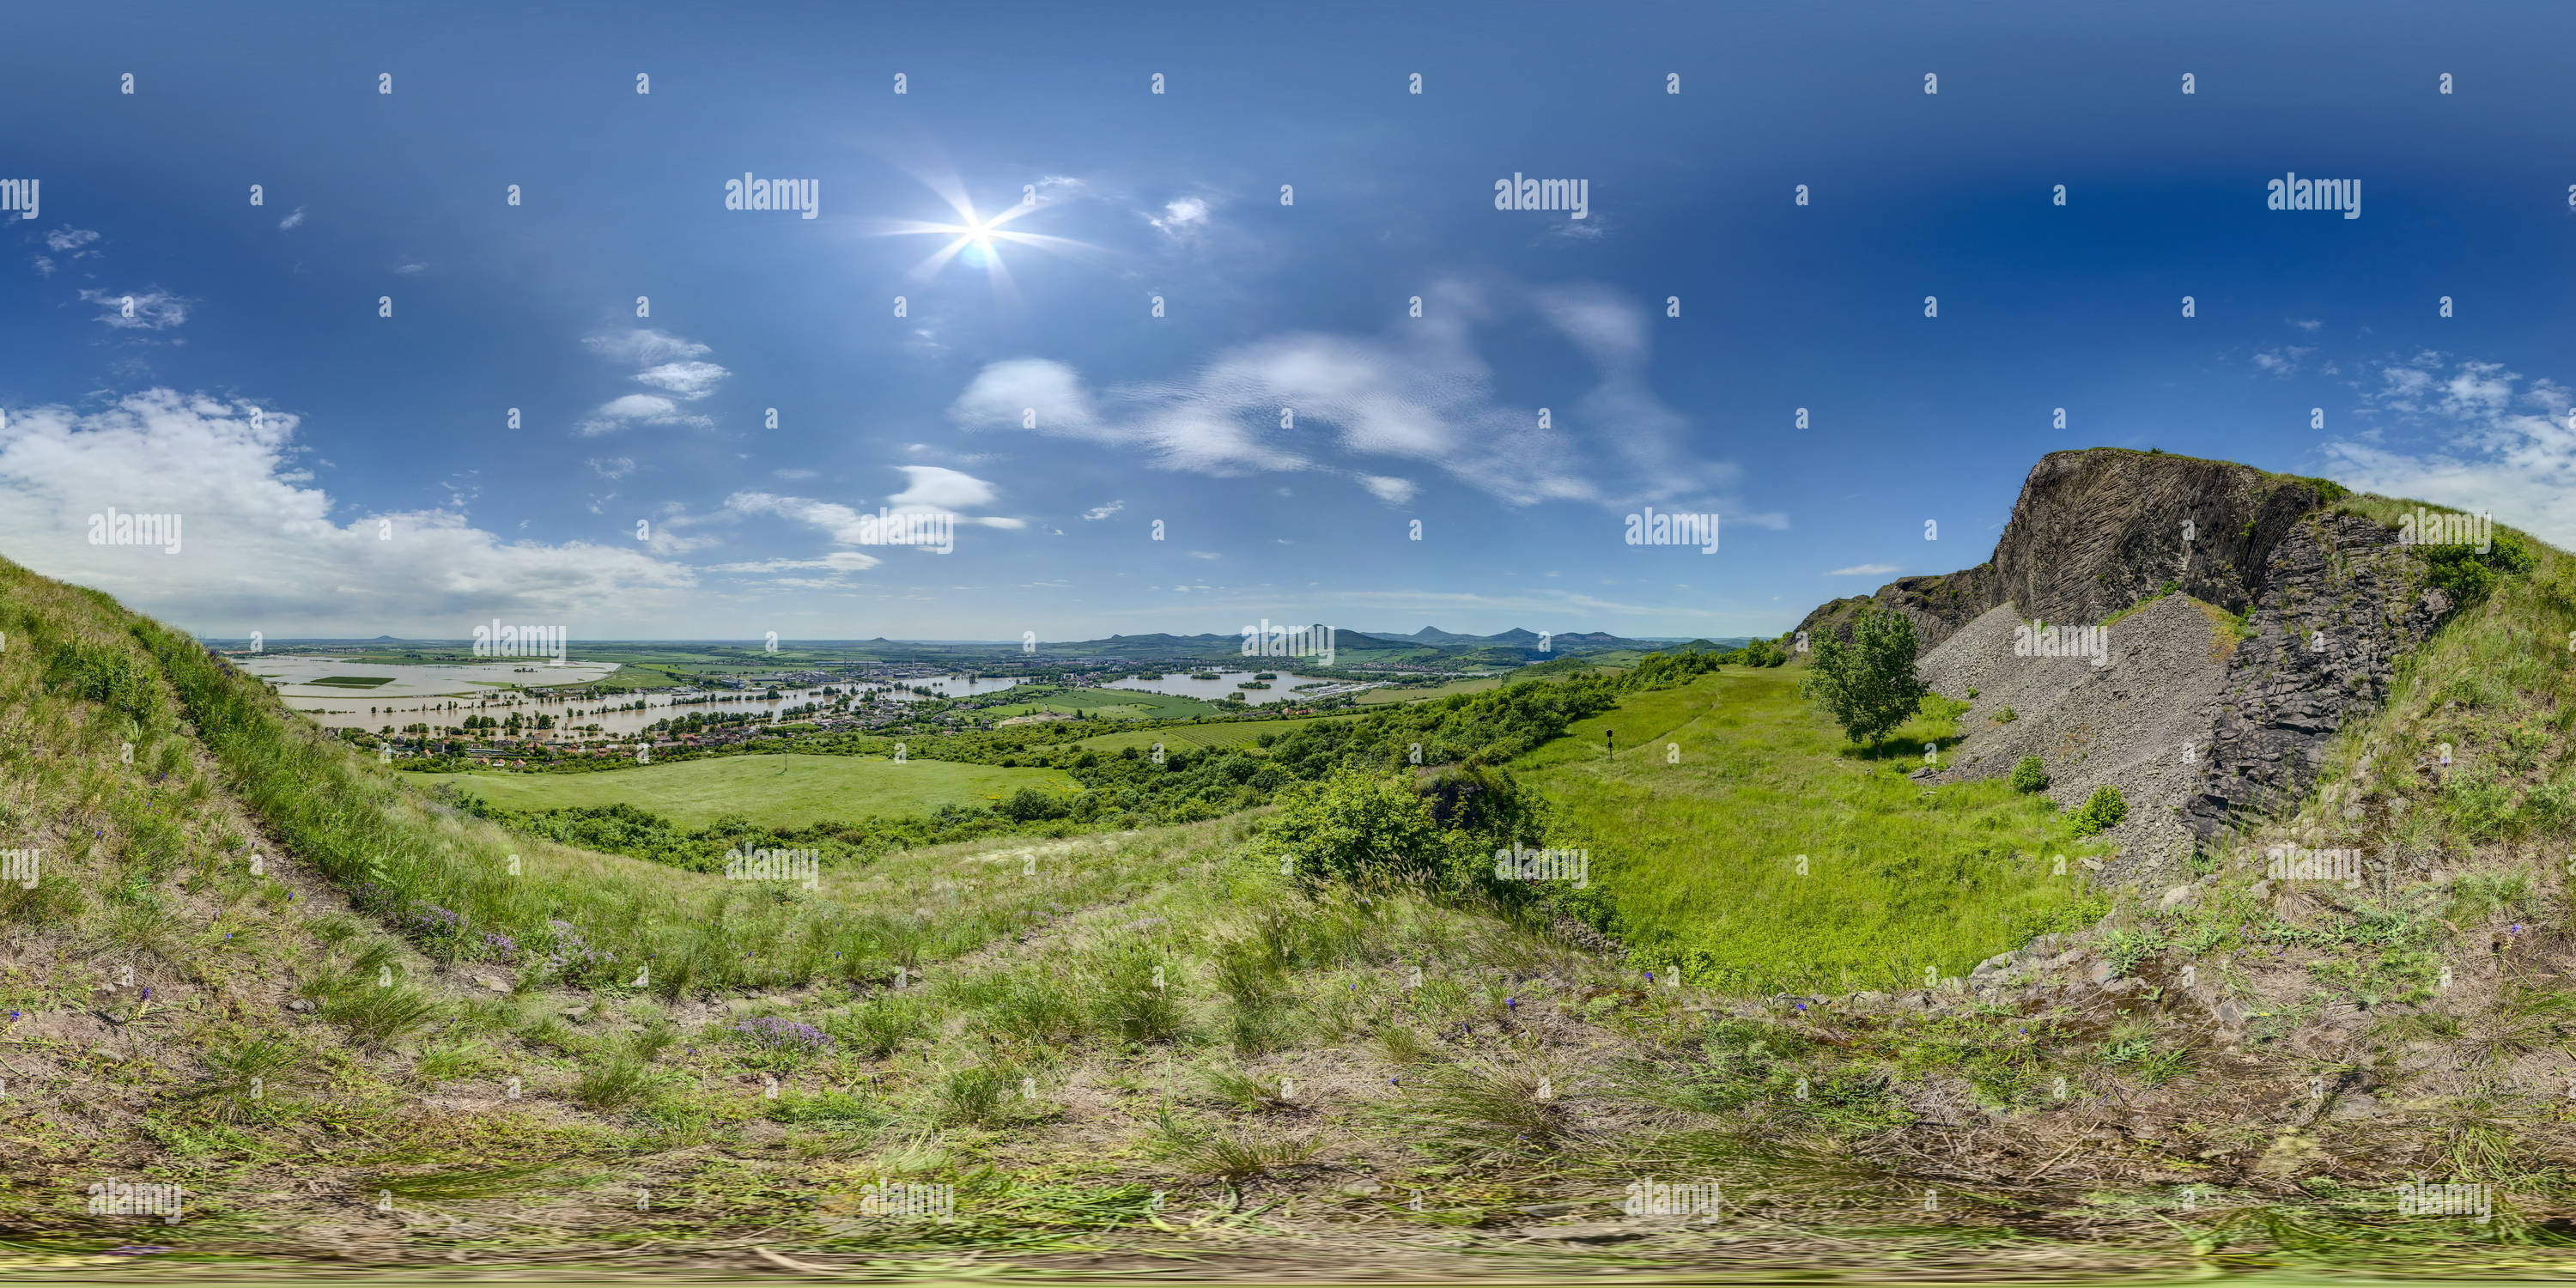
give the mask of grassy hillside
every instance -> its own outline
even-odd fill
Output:
[[[425,790],[445,783],[481,797],[498,809],[521,811],[628,803],[647,808],[685,827],[701,827],[725,815],[737,815],[782,828],[882,814],[928,813],[944,805],[981,807],[1023,788],[1068,790],[1070,781],[1042,770],[911,759],[899,764],[882,757],[733,755],[591,773],[406,773],[401,777]]]
[[[2001,780],[1923,789],[1903,776],[1925,762],[1912,749],[1955,741],[1947,715],[1919,717],[1896,732],[1901,758],[1860,759],[1832,723],[1798,697],[1794,670],[1734,668],[1679,688],[1636,694],[1514,763],[1564,811],[1567,841],[1587,849],[1604,926],[1647,959],[1681,963],[1693,982],[1747,990],[1828,992],[1922,987],[1926,968],[1951,977],[2038,934],[2087,925],[2109,908],[2082,883],[2084,847],[2045,800],[2017,793]],[[1617,733],[1616,758],[1605,754],[1604,730]]]
[[[1501,1278],[1630,1272],[1768,1274],[1827,1265],[1910,1274],[2210,1273],[2245,1266],[2563,1275],[2576,1150],[2553,1065],[2576,1053],[2564,880],[2544,865],[2566,841],[2522,806],[2561,773],[2567,730],[2530,717],[2558,700],[2569,599],[2556,561],[2526,599],[2509,583],[2447,646],[2476,676],[2425,675],[2383,742],[2443,719],[2474,765],[2532,753],[2490,843],[2492,783],[2452,800],[2421,760],[2373,771],[2437,823],[2443,875],[2261,903],[2241,873],[2179,909],[2127,908],[2032,985],[1776,1003],[1649,977],[1530,902],[1285,878],[1264,849],[1289,809],[1081,840],[911,848],[835,872],[814,892],[555,847],[439,806],[303,722],[173,632],[0,562],[0,829],[47,860],[34,889],[0,884],[0,1064],[0,1267],[96,1277],[148,1243],[168,1259],[271,1258],[245,1276],[471,1262],[482,1272],[553,1278],[633,1265],[892,1276],[994,1270]],[[1915,845],[1842,870],[1864,933],[1934,934],[1904,899],[1943,901],[1942,881],[2020,841],[2029,820],[1966,792],[1905,801],[1906,779],[1817,746],[1773,673],[1729,672],[1641,695],[1525,752],[1523,774],[1553,784],[1614,882],[1644,836],[1673,856],[1652,879],[1685,883],[1794,834],[1811,795],[1829,824],[1870,817]],[[2493,1222],[2395,1217],[2388,1186],[2415,1179],[2492,1186]],[[111,1179],[185,1187],[177,1225],[85,1212],[86,1186]],[[1628,1220],[1619,1205],[1641,1178],[1723,1189],[1719,1211]],[[875,1186],[938,1186],[950,1220],[912,1220],[869,1207]],[[2213,991],[2256,1013],[2238,1029],[2198,1008]],[[1739,899],[1801,916],[1797,889]],[[1603,723],[1632,751],[1597,762]]]

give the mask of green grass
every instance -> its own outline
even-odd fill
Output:
[[[1047,771],[917,759],[898,764],[882,757],[733,755],[603,772],[548,774],[495,773],[403,774],[404,779],[425,790],[449,782],[509,811],[630,803],[689,827],[701,827],[726,814],[744,815],[769,826],[792,827],[878,815],[926,813],[944,805],[980,807],[1029,786],[1061,792],[1076,789],[1065,776]]]
[[[1482,692],[1498,687],[1505,681],[1503,676],[1450,681],[1434,687],[1418,688],[1378,688],[1365,691],[1355,699],[1362,705],[1376,705],[1415,701],[1449,696],[1453,694],[1468,694]]]
[[[1191,698],[1135,690],[1078,688],[1047,692],[1026,701],[985,709],[976,714],[990,718],[1005,718],[1047,712],[1090,715],[1094,719],[1126,720],[1141,719],[1190,719],[1219,714],[1228,709],[1218,704]]]
[[[329,676],[303,682],[309,685],[355,688],[372,688],[381,686],[392,682],[394,677]]]
[[[1159,741],[1169,749],[1231,747],[1252,744],[1264,733],[1283,734],[1291,729],[1320,721],[1353,718],[1348,716],[1317,716],[1275,720],[1235,721],[1105,734],[1082,740],[1077,746],[1110,753],[1128,747],[1147,749]]]
[[[2040,933],[2088,923],[2106,909],[2070,876],[2054,876],[2053,855],[2074,859],[2095,849],[2075,842],[2046,799],[2019,795],[2002,779],[1928,789],[1903,775],[1922,764],[1922,745],[1956,741],[1948,717],[1919,717],[1898,730],[1882,759],[1864,755],[1796,694],[1796,676],[1779,670],[1729,671],[1675,689],[1640,694],[1514,763],[1560,805],[1573,844],[1590,849],[1594,895],[1608,910],[1609,927],[1648,960],[1683,961],[1693,982],[1745,988],[1811,988],[1891,988],[1922,987],[1927,965],[1946,978]],[[1618,733],[1617,760],[1604,758],[1603,729]]]

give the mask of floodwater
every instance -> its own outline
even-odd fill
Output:
[[[654,690],[567,701],[539,700],[535,694],[509,691],[508,685],[580,685],[613,673],[616,665],[572,663],[558,667],[543,661],[513,660],[451,665],[397,665],[297,655],[235,658],[245,671],[277,684],[284,703],[327,727],[374,730],[424,723],[443,728],[459,724],[470,714],[506,720],[510,714],[555,716],[557,727],[600,725],[600,737],[632,735],[659,721],[693,714],[768,716],[793,707],[834,702],[817,687],[782,688],[775,700],[756,690]],[[844,682],[829,686],[845,693],[874,694],[877,702],[917,701],[916,687],[950,698],[995,693],[1018,685],[1020,678],[952,675],[883,682]],[[388,682],[370,687],[319,685],[310,681],[333,677],[382,678]]]

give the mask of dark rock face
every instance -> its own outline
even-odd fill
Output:
[[[2184,593],[2238,612],[2258,597],[2265,560],[2300,518],[2324,500],[2307,482],[2228,462],[2101,448],[2049,453],[2029,473],[2006,528],[1988,562],[1957,573],[1901,578],[1868,597],[1911,616],[1926,651],[1981,614],[2009,601],[2026,617],[2072,624],[2095,622],[2175,582]],[[1820,606],[1797,629],[1848,638],[1850,622],[1866,599],[1854,597]]]
[[[2427,639],[2452,606],[2443,591],[2425,586],[2422,564],[2397,543],[2395,534],[2364,518],[2320,513],[2295,524],[2265,561],[2255,635],[2242,642],[2230,662],[2226,698],[2203,763],[2201,788],[2184,806],[2185,821],[2203,845],[2224,836],[2232,821],[2261,816],[2297,802],[2314,781],[2327,745],[2346,719],[2379,705],[2399,659]]]
[[[2327,745],[2347,719],[2381,704],[2398,660],[2427,639],[2451,608],[2446,594],[2427,586],[2423,563],[2372,520],[2330,512],[2318,483],[2226,462],[2099,448],[2051,453],[2032,469],[1990,561],[1953,574],[1901,578],[1869,596],[1837,600],[1816,608],[1798,628],[1811,638],[1849,637],[1851,621],[1871,602],[1908,614],[1924,655],[1990,610],[2010,603],[2019,616],[2068,625],[2093,624],[2174,584],[2187,595],[2239,614],[2252,607],[2255,630],[2227,659],[2221,702],[2206,738],[2189,743],[2191,786],[2178,811],[2192,843],[2206,848],[2238,825],[2296,805],[2314,783]],[[2157,764],[2174,767],[2185,748],[2158,745]]]

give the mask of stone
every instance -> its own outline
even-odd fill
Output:
[[[2170,911],[2188,903],[2196,896],[2197,888],[2190,885],[2177,885],[2166,890],[2159,902],[2159,911]]]

